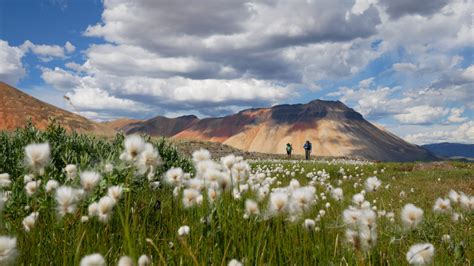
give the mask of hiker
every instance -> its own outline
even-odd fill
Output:
[[[287,143],[286,148],[286,150],[288,158],[291,158],[291,154],[293,149],[291,144],[289,143]]]
[[[306,160],[309,160],[310,159],[311,149],[312,151],[312,146],[311,142],[308,141],[310,140],[307,140],[304,145],[305,155]]]

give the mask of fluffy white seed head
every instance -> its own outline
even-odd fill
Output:
[[[82,258],[80,262],[80,266],[105,266],[106,264],[106,262],[102,255],[98,253],[94,253],[96,254],[87,255]]]
[[[132,258],[131,258],[127,256],[122,256],[119,260],[117,266],[133,266],[134,264]]]
[[[112,186],[108,188],[108,192],[107,195],[117,202],[118,201],[121,199],[123,191],[123,187],[120,185],[115,185],[117,186]]]
[[[29,145],[25,147],[25,162],[28,167],[32,170],[42,175],[44,174],[44,169],[49,162],[50,158],[50,147],[48,143],[42,143],[38,144],[34,143]]]
[[[165,174],[165,182],[170,185],[175,186],[179,186],[181,183],[183,179],[184,173],[182,169],[180,168],[170,168]]]
[[[232,259],[228,264],[228,266],[243,266],[243,264],[239,261],[235,259]]]
[[[151,265],[151,259],[146,255],[144,254],[140,256],[138,260],[138,265],[140,266],[144,266]]]
[[[80,174],[80,182],[85,191],[89,192],[93,190],[99,182],[101,180],[101,176],[99,173],[92,171],[85,171]]]
[[[432,261],[434,256],[435,250],[433,245],[428,243],[424,243],[422,244],[418,244],[412,245],[406,255],[407,262],[412,265],[426,265],[431,264]]]
[[[34,226],[39,215],[39,213],[37,212],[33,212],[23,219],[22,223],[23,227],[26,232],[30,232],[31,230]]]
[[[17,241],[16,237],[0,236],[0,265],[8,265],[13,264],[18,255],[17,248],[16,249]]]
[[[40,188],[41,180],[37,180],[39,181],[31,181],[27,183],[26,182],[25,189],[26,191],[28,196],[31,196],[35,194],[38,190]]]
[[[203,197],[199,191],[194,189],[185,189],[183,192],[183,199],[182,201],[185,208],[188,208],[196,205],[200,205],[202,202]]]
[[[104,196],[99,200],[98,205],[98,210],[97,210],[99,221],[104,222],[108,222],[112,215],[112,211],[114,206],[115,206],[116,202],[114,199],[108,196]]]
[[[67,186],[62,186],[58,188],[57,187],[55,197],[57,204],[57,211],[59,216],[61,217],[68,213],[74,213],[76,209],[76,205],[78,200],[78,196],[75,189],[72,188]]]
[[[373,192],[377,190],[381,185],[381,181],[376,177],[375,176],[367,178],[365,183],[365,187],[368,192]]]
[[[210,160],[211,159],[211,155],[209,151],[205,149],[201,149],[194,151],[192,154],[192,159],[195,164],[199,164],[198,163],[203,161]]]
[[[343,190],[340,188],[336,188],[332,190],[331,193],[332,198],[336,200],[337,201],[341,201],[343,198]]]
[[[448,213],[451,209],[450,201],[451,200],[447,199],[438,198],[435,203],[433,207],[433,211],[435,212],[442,213]]]
[[[76,165],[72,164],[68,164],[64,169],[64,171],[68,180],[75,180],[77,176],[77,169]]]
[[[255,215],[259,215],[260,211],[259,208],[258,203],[250,199],[247,199],[245,202],[245,214],[248,216]]]
[[[288,194],[287,194],[283,192],[273,192],[270,194],[269,205],[269,211],[271,215],[278,215],[283,214],[287,211],[288,203]]]
[[[178,234],[180,237],[184,236],[189,235],[190,231],[190,227],[186,225],[182,226],[178,229]]]
[[[45,188],[46,192],[51,192],[59,187],[59,182],[55,180],[49,180],[47,183]]]
[[[138,135],[129,135],[131,136],[127,136],[124,142],[125,149],[124,151],[120,156],[120,160],[131,162],[136,160],[144,150],[145,148],[145,144],[146,144],[142,137]]]
[[[2,188],[9,187],[11,183],[10,176],[8,173],[4,173],[0,174],[0,188]]]
[[[410,203],[404,206],[401,212],[401,219],[404,225],[409,228],[415,228],[422,222],[423,218],[423,210]]]

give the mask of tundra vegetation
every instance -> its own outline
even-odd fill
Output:
[[[326,265],[334,264],[349,265],[411,264],[470,265],[474,262],[474,196],[474,169],[471,163],[453,163],[450,169],[413,168],[414,163],[376,163],[348,160],[310,161],[261,160],[247,161],[233,154],[217,159],[204,149],[194,152],[192,158],[184,158],[166,140],[134,135],[126,137],[120,134],[108,139],[88,135],[68,134],[59,126],[53,123],[43,133],[29,125],[12,133],[0,132],[0,264],[107,265]]]

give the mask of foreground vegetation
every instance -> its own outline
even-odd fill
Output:
[[[53,124],[43,133],[29,126],[14,133],[0,133],[0,186],[2,190],[2,216],[0,222],[0,235],[12,238],[0,238],[0,264],[98,265],[102,263],[128,265],[133,262],[143,265],[210,265],[263,265],[287,264],[306,265],[355,264],[366,265],[419,263],[445,265],[472,265],[474,258],[473,217],[474,219],[474,164],[456,163],[449,169],[417,169],[413,164],[381,163],[376,164],[354,161],[253,161],[248,163],[234,155],[211,162],[209,153],[203,150],[195,152],[192,159],[183,158],[162,139],[157,140],[118,136],[110,140],[84,135],[66,134],[62,128]],[[34,143],[49,143],[45,145],[28,145]]]

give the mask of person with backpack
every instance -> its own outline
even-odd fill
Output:
[[[287,143],[286,148],[286,150],[288,158],[291,158],[292,151],[293,149],[291,144],[289,143]]]
[[[309,160],[310,158],[311,151],[312,149],[312,145],[310,141],[308,140],[307,140],[304,145],[305,155],[306,160]]]

